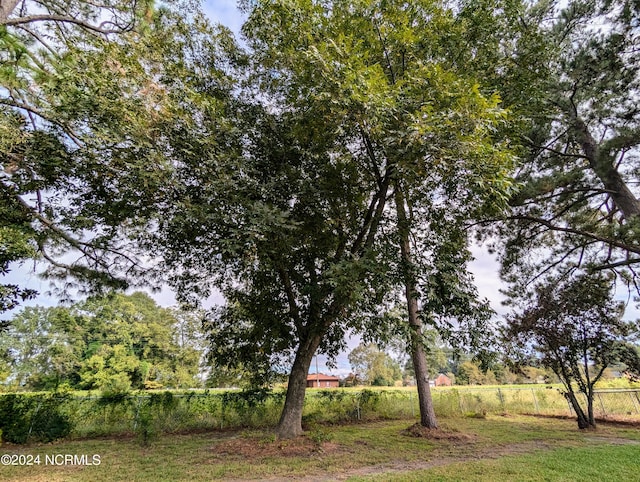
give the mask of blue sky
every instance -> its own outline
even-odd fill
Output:
[[[231,29],[234,33],[238,34],[243,21],[243,17],[236,4],[237,4],[236,0],[206,0],[203,4],[203,10],[213,22],[221,23]]]

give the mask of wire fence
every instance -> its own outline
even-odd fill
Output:
[[[450,413],[458,409],[460,413],[510,413],[575,416],[572,407],[562,393],[560,389],[552,387],[532,387],[530,388],[489,388],[449,389],[450,392],[455,392],[457,396],[452,397],[450,393],[443,391],[434,393],[434,398],[440,399],[440,404],[449,404],[445,409]],[[640,420],[640,389],[611,389],[609,390],[597,390],[594,394],[594,411],[596,417],[605,419],[609,418],[622,419],[630,418]],[[587,400],[585,394],[579,392],[578,397],[580,402],[586,407]],[[450,406],[455,400],[457,397],[458,407]]]
[[[258,428],[274,426],[278,421],[284,402],[284,391],[269,392],[204,392],[176,393],[166,392],[149,395],[131,395],[118,400],[105,400],[98,398],[75,398],[69,401],[66,410],[75,420],[75,433],[84,436],[104,433],[140,431],[165,432],[210,428]],[[559,389],[550,387],[533,387],[529,388],[461,388],[432,389],[435,411],[438,416],[449,417],[505,413],[574,416],[573,409]],[[308,425],[319,423],[405,418],[415,418],[420,414],[416,390],[358,390],[326,389],[322,390],[308,390],[303,411],[303,424]],[[595,417],[640,420],[640,389],[622,390],[600,390],[594,394]],[[586,405],[586,398],[582,395],[582,402]]]
[[[273,391],[258,390],[253,392],[215,391],[160,392],[124,395],[115,397],[59,396],[55,394],[22,394],[0,395],[0,427],[3,439],[10,441],[9,436],[20,443],[30,440],[48,440],[65,436],[73,438],[125,434],[134,434],[145,439],[164,433],[205,429],[260,428],[275,426],[283,408],[285,392],[281,390]],[[469,416],[504,413],[570,416],[574,415],[571,407],[558,388],[533,386],[529,388],[432,388],[434,407],[437,415],[443,417]],[[416,390],[394,390],[312,389],[307,392],[303,414],[303,423],[308,427],[318,423],[386,419],[415,418],[420,414]],[[593,399],[596,418],[640,421],[640,389],[597,390]],[[35,434],[44,434],[39,439]]]

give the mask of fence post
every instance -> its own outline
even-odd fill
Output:
[[[532,395],[536,412],[536,413],[540,413],[540,411],[536,395],[535,396],[535,391],[532,387],[531,389]]]
[[[455,392],[458,394],[459,404],[461,414],[464,414],[464,409],[462,397],[461,393],[458,391]]]
[[[134,417],[134,421],[133,430],[135,431],[137,427],[138,420],[140,408],[140,406],[142,402],[142,398],[143,397],[139,396],[137,398],[138,401],[135,414]]]
[[[412,418],[415,418],[415,409],[413,401],[413,392],[411,391],[409,392],[410,396],[410,400],[411,412]]]

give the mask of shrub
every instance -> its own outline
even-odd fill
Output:
[[[67,415],[61,412],[61,406],[69,399],[69,395],[55,394],[8,394],[0,397],[0,428],[2,435],[2,440],[13,443],[22,444],[32,441],[49,442],[67,436],[73,430],[73,425]]]

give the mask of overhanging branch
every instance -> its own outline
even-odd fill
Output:
[[[84,29],[97,33],[106,35],[113,34],[119,34],[131,30],[133,25],[132,22],[126,25],[121,27],[115,23],[107,20],[99,25],[94,25],[88,22],[68,16],[60,15],[44,14],[42,15],[32,15],[2,20],[0,25],[11,26],[17,26],[39,22],[45,22],[66,23],[76,25]],[[109,29],[108,26],[114,26]]]
[[[507,220],[521,220],[530,221],[544,226],[551,230],[575,235],[584,237],[610,245],[617,247],[624,250],[638,254],[640,254],[640,246],[636,246],[607,237],[602,236],[589,232],[567,227],[558,226],[545,219],[527,215],[517,215],[508,217]]]

